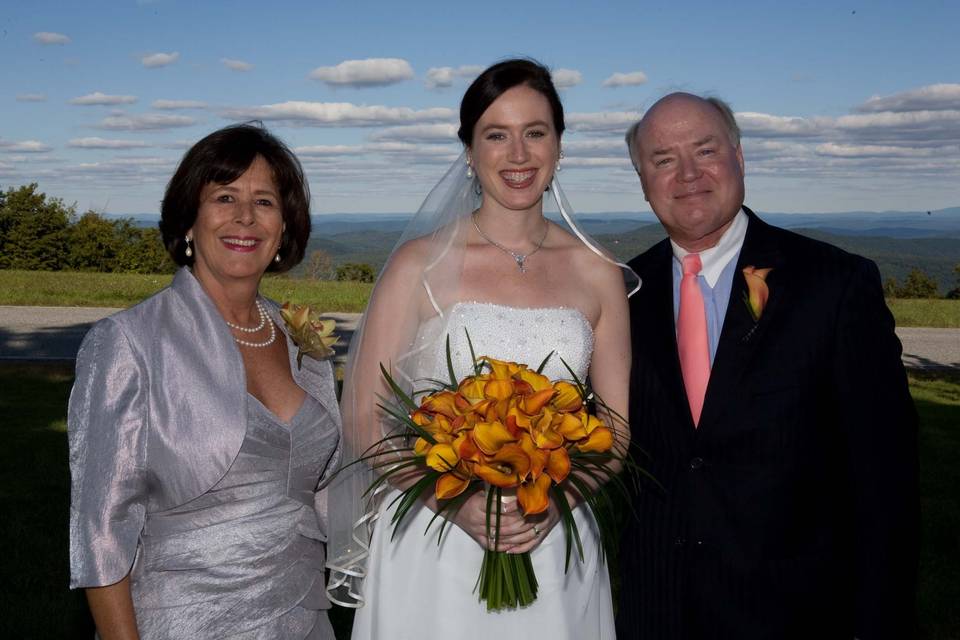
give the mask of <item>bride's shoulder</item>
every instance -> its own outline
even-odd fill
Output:
[[[430,252],[431,245],[428,238],[418,237],[407,241],[397,247],[390,255],[384,269],[385,274],[405,276],[415,275],[421,273],[426,265]]]

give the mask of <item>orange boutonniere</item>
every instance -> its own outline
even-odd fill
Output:
[[[769,291],[766,278],[773,268],[757,268],[751,265],[743,268],[742,271],[746,281],[748,291],[744,293],[744,301],[754,321],[758,322],[768,301]]]

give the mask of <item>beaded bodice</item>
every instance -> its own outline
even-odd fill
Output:
[[[588,320],[579,309],[565,307],[545,308],[520,308],[480,302],[458,302],[448,308],[443,316],[436,316],[423,323],[418,334],[416,348],[421,349],[413,374],[416,379],[448,378],[445,347],[447,335],[450,340],[451,356],[456,376],[460,379],[470,374],[472,363],[467,331],[477,357],[484,356],[521,363],[535,369],[553,351],[542,373],[552,379],[567,379],[571,376],[562,362],[566,362],[581,380],[585,378],[589,368],[593,347],[593,330]]]

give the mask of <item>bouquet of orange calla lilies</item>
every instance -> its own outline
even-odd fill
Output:
[[[594,512],[606,550],[616,543],[613,530],[617,514],[610,493],[617,490],[627,503],[626,487],[609,463],[626,460],[625,445],[617,440],[615,430],[587,408],[599,406],[613,420],[623,420],[593,395],[568,367],[572,379],[553,381],[540,373],[550,356],[535,371],[525,365],[486,357],[474,358],[473,375],[456,380],[447,339],[447,364],[450,381],[422,396],[418,404],[400,389],[386,370],[380,368],[396,399],[378,405],[402,425],[402,433],[386,438],[373,446],[381,451],[365,456],[384,471],[368,492],[396,473],[418,470],[422,476],[398,496],[399,505],[393,517],[394,532],[417,499],[431,487],[440,505],[436,517],[449,517],[475,491],[487,491],[487,534],[495,550],[498,546],[500,507],[504,491],[515,492],[521,511],[527,516],[547,511],[551,497],[557,506],[566,535],[566,568],[575,545],[582,561],[583,550],[566,491],[573,488]],[[487,549],[478,580],[479,599],[492,611],[528,605],[536,599],[537,583],[529,553],[513,554]],[[387,443],[390,453],[403,452],[400,463],[395,456],[386,462],[376,461]],[[440,527],[440,537],[448,522],[445,518]]]

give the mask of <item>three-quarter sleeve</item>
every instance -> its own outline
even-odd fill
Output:
[[[69,455],[71,474],[70,540],[71,588],[102,586],[116,583],[129,573],[133,564],[145,518],[148,482],[146,467],[148,391],[143,367],[121,327],[111,318],[97,323],[86,336],[78,353],[76,365],[76,380],[70,397],[68,415]]]

